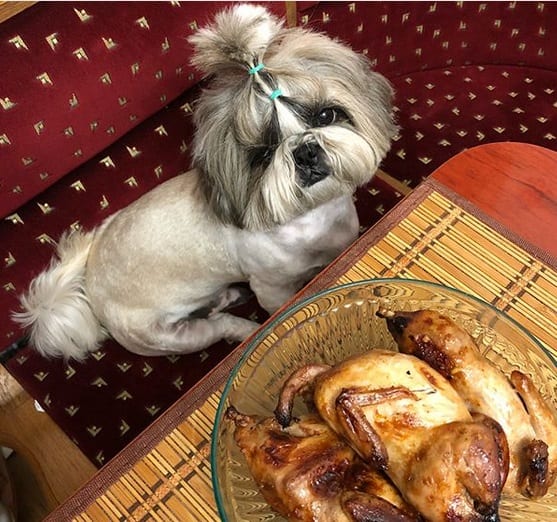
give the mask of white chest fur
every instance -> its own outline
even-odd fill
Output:
[[[318,270],[333,260],[356,239],[358,232],[358,220],[355,207],[351,196],[342,196],[318,207],[286,224],[267,232],[257,232],[239,231],[236,241],[238,259],[241,269],[248,277],[253,286],[259,281],[265,281],[270,285],[279,285],[293,287],[312,277]]]

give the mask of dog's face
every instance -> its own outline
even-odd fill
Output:
[[[202,30],[191,39],[196,48],[194,63],[212,76],[210,88],[203,93],[196,108],[197,133],[194,142],[194,164],[201,171],[203,187],[215,212],[224,222],[248,229],[270,229],[342,194],[351,194],[356,187],[369,181],[390,147],[391,139],[396,131],[391,112],[392,91],[388,82],[380,75],[371,71],[367,60],[347,47],[322,35],[297,28],[287,29],[260,6],[244,5],[218,15],[214,26]]]

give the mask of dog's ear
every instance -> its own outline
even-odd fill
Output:
[[[283,22],[274,16],[262,6],[247,4],[241,4],[217,14],[213,24],[200,30],[188,39],[194,47],[194,54],[191,63],[208,75],[218,72],[231,67],[246,69],[262,62],[262,58],[269,43],[282,29]]]

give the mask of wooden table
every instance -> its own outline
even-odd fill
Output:
[[[474,294],[509,314],[527,328],[550,350],[557,350],[557,247],[555,231],[557,227],[557,154],[539,147],[521,144],[502,143],[481,146],[464,152],[447,162],[298,294],[295,301],[336,284],[376,277],[406,277],[440,282]],[[211,429],[222,388],[231,370],[245,348],[245,342],[235,350],[199,384],[187,393],[77,492],[46,519],[53,521],[74,520],[99,522],[106,520],[214,521],[219,519],[212,494],[209,455]]]

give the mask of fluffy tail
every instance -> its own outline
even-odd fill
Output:
[[[31,344],[43,355],[66,358],[83,359],[92,351],[96,350],[101,342],[106,338],[106,333],[91,309],[84,287],[86,264],[94,233],[73,232],[62,236],[57,249],[57,257],[52,260],[50,266],[33,280],[27,293],[19,298],[25,311],[13,313],[12,319],[29,330]]]

